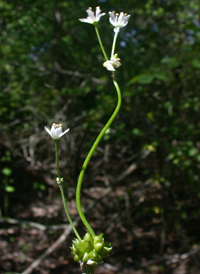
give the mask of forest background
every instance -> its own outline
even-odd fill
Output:
[[[1,205],[0,254],[0,273],[79,273],[79,266],[73,259],[69,247],[74,236],[72,232],[67,233],[67,220],[62,206],[59,189],[55,182],[56,174],[54,147],[53,141],[44,130],[44,126],[51,126],[53,122],[62,123],[65,130],[68,126],[70,130],[59,142],[60,164],[68,206],[74,220],[78,217],[75,205],[75,191],[77,179],[84,159],[96,137],[114,109],[117,99],[110,74],[102,65],[104,60],[92,25],[80,23],[78,19],[86,17],[86,9],[90,6],[94,8],[100,5],[102,12],[116,11],[131,14],[129,24],[120,31],[116,48],[122,64],[116,74],[122,93],[122,105],[121,110],[111,127],[106,133],[90,163],[85,175],[82,200],[89,221],[97,234],[104,233],[105,240],[112,243],[113,253],[95,273],[121,273],[125,274],[158,273],[188,274],[199,273],[200,265],[200,182],[199,177],[200,155],[200,98],[199,94],[200,64],[200,2],[196,0],[155,0],[143,1],[129,0],[123,1],[113,0],[85,1],[79,0],[25,0],[17,1],[1,0],[0,5],[0,46],[1,50],[0,77],[0,201]],[[113,29],[108,20],[108,16],[103,16],[98,26],[107,54],[112,47]],[[82,223],[77,218],[77,226],[83,236],[85,232]],[[56,248],[54,245],[62,234],[64,238]],[[30,270],[23,272],[39,258],[37,264]]]

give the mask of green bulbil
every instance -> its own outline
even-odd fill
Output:
[[[74,256],[74,260],[77,261],[91,265],[93,265],[98,264],[104,262],[102,261],[103,257],[107,257],[112,249],[112,248],[110,243],[104,242],[103,234],[94,237],[93,238],[91,234],[87,232],[84,237],[83,240],[75,239],[72,241],[72,245],[71,249]]]

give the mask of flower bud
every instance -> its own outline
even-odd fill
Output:
[[[102,262],[103,257],[108,256],[110,252],[112,249],[111,244],[104,242],[103,234],[93,237],[90,233],[86,233],[83,239],[84,240],[75,239],[72,241],[72,245],[71,249],[74,256],[74,260],[76,261],[80,261],[82,263],[90,265],[96,265],[103,262],[103,260]]]

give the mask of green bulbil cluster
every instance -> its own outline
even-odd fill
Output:
[[[71,248],[72,252],[74,256],[74,260],[77,261],[91,265],[102,263],[102,259],[108,255],[112,249],[111,244],[106,242],[104,242],[103,234],[93,237],[90,233],[86,233],[83,239],[84,240],[74,239],[72,242],[73,244]]]

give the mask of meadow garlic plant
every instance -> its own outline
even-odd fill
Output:
[[[118,113],[121,105],[121,92],[115,77],[115,71],[121,66],[120,59],[115,51],[116,40],[121,28],[126,26],[131,16],[122,12],[118,14],[114,12],[109,12],[109,20],[112,26],[114,26],[114,35],[110,59],[108,58],[101,40],[97,26],[101,17],[105,15],[105,13],[101,13],[100,7],[96,7],[95,15],[91,8],[87,9],[88,18],[78,19],[82,22],[91,24],[94,26],[101,49],[105,59],[103,66],[109,71],[111,71],[112,80],[117,93],[118,100],[116,108],[108,121],[98,136],[88,154],[83,164],[78,180],[76,191],[76,203],[78,212],[81,219],[86,228],[87,232],[83,238],[81,238],[72,221],[67,208],[64,194],[62,186],[64,181],[60,174],[58,152],[58,140],[70,130],[68,129],[62,132],[62,124],[53,124],[50,131],[46,126],[45,129],[54,141],[55,147],[57,170],[58,175],[56,181],[60,188],[63,202],[66,214],[76,236],[76,238],[72,241],[72,245],[71,249],[74,256],[74,260],[79,262],[83,273],[90,274],[94,273],[94,268],[103,262],[103,258],[109,255],[112,249],[111,244],[104,241],[103,234],[96,235],[93,229],[88,222],[83,212],[81,204],[81,194],[82,182],[85,171],[92,156],[100,141]]]

